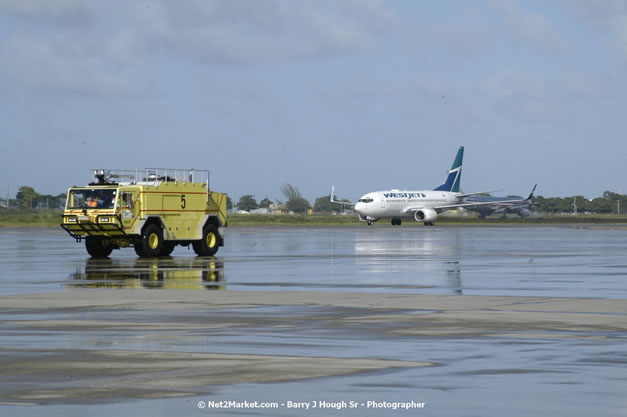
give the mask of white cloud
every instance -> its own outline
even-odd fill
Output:
[[[614,16],[627,13],[627,0],[614,0],[600,1],[578,0],[561,0],[560,2],[563,7],[568,10],[584,19],[591,21],[604,21]]]
[[[89,1],[81,0],[0,0],[0,11],[4,11],[13,15],[28,18],[53,21],[62,21],[65,23],[70,20],[81,20],[90,14],[91,6]]]
[[[600,34],[605,41],[615,50],[623,65],[627,65],[627,0],[599,1],[577,0],[562,0],[560,3],[564,9],[572,15],[577,17],[588,29],[594,30],[595,34]]]
[[[517,42],[531,46],[540,52],[547,54],[555,54],[562,53],[565,48],[565,41],[560,35],[551,20],[546,16],[523,9],[520,3],[513,0],[496,0],[492,2],[493,8],[501,14],[504,20],[506,30],[508,30],[511,37]]]
[[[617,100],[615,90],[624,88],[622,81],[616,80],[599,73],[584,73],[578,72],[564,73],[561,77],[557,78],[545,73],[534,73],[521,70],[515,70],[509,69],[496,74],[481,85],[481,90],[486,98],[492,105],[497,114],[515,122],[551,124],[561,126],[576,126],[581,120],[572,119],[574,109],[585,109],[585,113],[590,115],[609,105]]]
[[[627,13],[611,17],[611,27],[614,34],[616,38],[617,43],[617,47],[619,51],[624,63],[627,63]]]
[[[4,39],[0,38],[0,72],[23,84],[40,90],[84,94],[102,94],[138,91],[146,78],[156,75],[149,65],[155,58],[183,64],[250,65],[362,53],[368,50],[378,37],[393,27],[395,16],[383,0],[358,1],[354,0],[333,1],[249,0],[245,1],[215,0],[120,2],[85,2],[77,0],[45,1],[0,0],[0,10],[31,19],[13,19]],[[82,25],[66,25],[60,19],[74,19]]]
[[[128,58],[123,55],[124,48],[119,48],[120,39],[115,37],[105,40],[105,44],[97,46],[83,39],[55,34],[40,36],[30,36],[24,35],[7,39],[0,47],[1,67],[2,72],[26,86],[42,91],[58,94],[95,94],[100,95],[124,93],[132,89],[132,84],[136,82],[132,76],[132,70],[129,66]],[[93,53],[96,48],[100,53]]]
[[[165,48],[178,55],[216,64],[245,64],[358,53],[366,50],[377,35],[391,29],[396,16],[382,1],[361,2],[352,0],[336,1],[305,1],[295,2],[287,0],[247,1],[236,1],[214,0],[210,1],[196,1],[185,3],[188,7],[181,7],[181,3],[165,2],[156,4],[136,6],[134,11],[146,41],[158,48]]]

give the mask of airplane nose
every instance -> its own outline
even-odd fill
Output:
[[[364,207],[364,203],[362,202],[357,202],[354,207],[355,212],[356,212],[359,214],[363,214]]]

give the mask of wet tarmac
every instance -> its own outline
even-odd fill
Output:
[[[616,298],[627,298],[627,229],[606,227],[439,227],[435,228],[414,227],[280,228],[230,228],[227,243],[214,258],[197,258],[191,249],[178,247],[170,258],[138,259],[132,248],[114,251],[109,260],[90,260],[82,244],[77,244],[61,229],[0,229],[0,295],[58,291],[71,288],[129,288],[332,291],[438,294]]]
[[[414,227],[312,228],[230,228],[226,245],[215,258],[200,258],[183,248],[177,248],[172,257],[152,260],[137,259],[132,249],[115,251],[109,260],[89,260],[84,248],[58,229],[0,230],[0,405],[0,413],[10,415],[243,415],[468,416],[589,415],[626,416],[627,408],[627,231],[618,227],[439,227],[431,228]],[[278,405],[276,409],[253,408],[260,405]]]

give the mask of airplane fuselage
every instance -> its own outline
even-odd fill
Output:
[[[355,205],[355,211],[359,216],[362,221],[374,221],[387,218],[389,219],[416,218],[417,222],[426,220],[417,216],[417,213],[427,213],[427,222],[430,222],[429,211],[432,210],[437,217],[437,212],[444,211],[440,209],[434,210],[438,207],[459,204],[462,199],[455,192],[426,190],[419,191],[391,190],[368,193],[362,196]]]

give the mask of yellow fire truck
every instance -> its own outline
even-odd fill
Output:
[[[114,249],[133,246],[138,256],[143,257],[169,256],[177,245],[192,246],[198,256],[210,256],[215,254],[220,246],[224,246],[225,230],[227,226],[226,213],[227,195],[209,190],[209,172],[205,170],[151,168],[134,170],[93,170],[93,181],[86,187],[72,187],[68,190],[62,226],[78,243],[84,239],[87,251],[92,257],[108,257]]]

